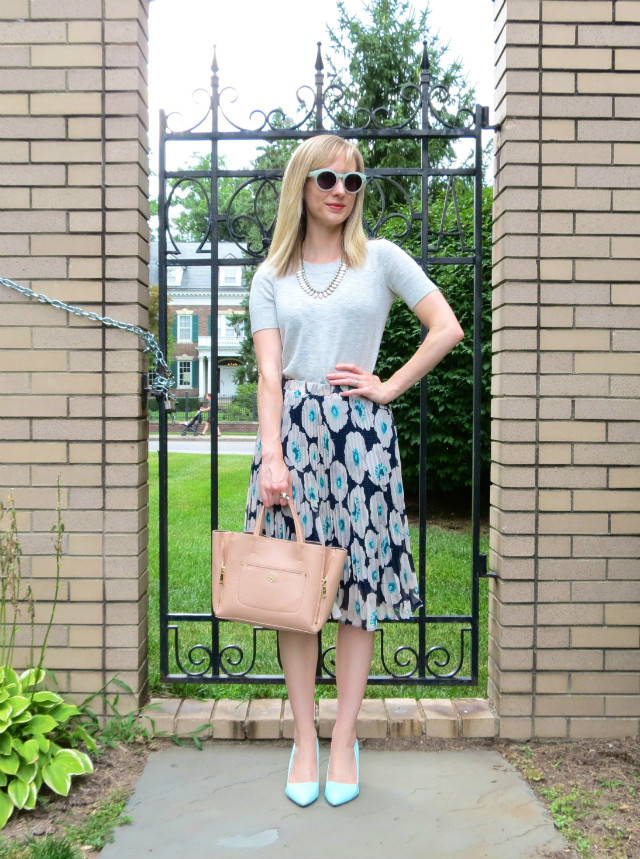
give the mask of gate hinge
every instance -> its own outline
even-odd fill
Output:
[[[497,131],[501,128],[501,123],[495,124],[494,125],[490,124],[490,111],[488,106],[481,106],[481,125],[482,129],[489,130]]]
[[[487,570],[487,558],[486,554],[479,554],[477,558],[477,574],[479,578],[498,578],[498,574],[494,571]]]

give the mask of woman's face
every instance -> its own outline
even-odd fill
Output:
[[[355,205],[357,194],[346,193],[342,180],[338,180],[335,186],[329,191],[322,191],[317,185],[315,179],[307,178],[303,193],[303,198],[307,219],[307,230],[311,224],[324,227],[333,227],[341,225],[347,220]],[[346,152],[329,164],[323,165],[323,168],[332,170],[339,174],[357,170],[354,158],[348,158]]]

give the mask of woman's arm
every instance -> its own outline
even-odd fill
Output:
[[[351,390],[342,392],[342,396],[362,396],[380,404],[387,404],[397,398],[430,371],[462,340],[464,333],[444,296],[438,291],[433,291],[422,298],[414,308],[414,312],[428,331],[427,335],[412,357],[384,383],[377,377],[352,364],[336,364],[336,372],[328,373],[327,378],[333,385],[356,385]]]
[[[284,462],[281,438],[281,428],[283,401],[282,386],[282,347],[279,329],[262,329],[254,333],[253,338],[258,367],[258,384],[257,397],[262,453],[260,472],[260,485],[262,502],[267,506],[286,503],[281,497],[281,493],[292,494],[292,480],[291,475]]]

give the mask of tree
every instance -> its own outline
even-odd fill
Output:
[[[229,320],[241,337],[241,346],[239,352],[240,363],[234,374],[234,380],[237,385],[241,385],[249,383],[257,384],[258,378],[257,362],[253,345],[249,314],[249,289],[253,272],[243,269],[243,283],[247,288],[247,292],[241,304],[242,311],[230,315]]]
[[[428,33],[428,7],[417,16],[407,0],[372,0],[364,6],[368,21],[348,14],[343,0],[337,0],[338,20],[336,28],[327,27],[336,59],[329,57],[337,99],[334,106],[341,122],[353,126],[362,124],[367,112],[377,111],[375,120],[383,125],[397,125],[409,120],[418,94],[405,91],[405,96],[411,96],[408,102],[403,96],[404,84],[419,85],[423,43]],[[468,87],[460,62],[455,60],[448,68],[443,66],[443,55],[448,48],[435,37],[428,37],[427,48],[432,82],[443,86],[451,93],[451,100],[458,107],[472,107],[474,98],[473,90]],[[361,140],[360,145],[368,167],[420,166],[420,145],[417,139]],[[450,160],[453,154],[450,144],[445,141],[431,141],[430,160],[433,166]],[[453,113],[447,109],[444,114],[452,119],[458,108]]]

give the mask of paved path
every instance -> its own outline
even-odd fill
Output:
[[[169,436],[168,449],[170,453],[187,453],[210,454],[210,437],[197,437],[190,434],[186,436]],[[253,455],[255,443],[255,437],[249,436],[221,436],[218,442],[219,455],[233,454]],[[159,444],[157,435],[149,438],[149,452],[157,452]]]
[[[562,835],[555,829],[547,813],[522,778],[497,751],[468,748],[458,751],[396,751],[361,748],[361,797],[341,808],[331,808],[322,797],[306,810],[296,806],[283,795],[290,747],[266,742],[240,742],[208,742],[201,753],[193,748],[166,748],[151,754],[126,812],[132,817],[132,824],[117,828],[114,843],[102,850],[101,859],[232,859],[413,859],[576,859]],[[321,774],[326,774],[328,744],[321,744]]]

